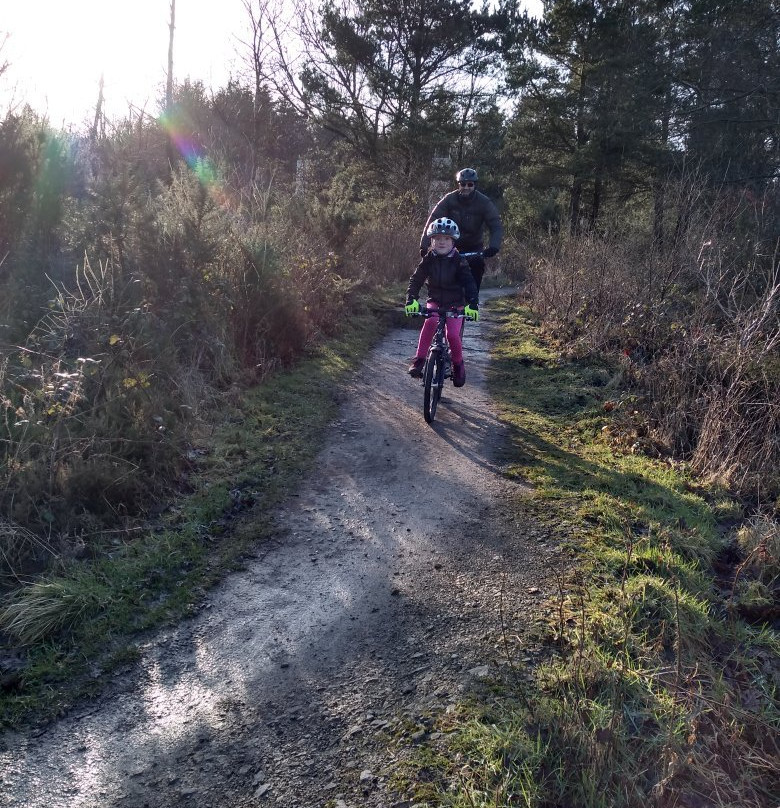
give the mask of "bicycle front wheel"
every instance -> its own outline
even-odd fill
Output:
[[[436,411],[441,394],[444,382],[444,360],[441,352],[437,351],[429,354],[425,367],[424,376],[424,405],[423,410],[425,421],[430,424],[434,421]]]

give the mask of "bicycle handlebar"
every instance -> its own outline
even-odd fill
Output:
[[[458,255],[465,258],[481,256],[484,257],[484,249],[482,250],[473,251],[465,252],[458,252]]]
[[[464,317],[469,320],[473,320],[473,317],[466,315],[464,311],[453,308],[445,310],[433,309],[422,309],[418,312],[412,313],[412,316],[421,316],[426,318],[443,314],[447,317],[452,317],[457,318]]]

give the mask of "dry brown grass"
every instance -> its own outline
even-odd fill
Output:
[[[728,238],[722,228],[738,229],[740,202],[709,218],[700,217],[674,249],[664,252],[613,237],[588,237],[556,243],[532,266],[530,284],[534,309],[544,319],[545,331],[556,339],[564,354],[604,358],[621,366],[623,378],[637,396],[635,408],[643,413],[654,446],[691,461],[693,468],[704,480],[716,481],[745,496],[767,503],[780,495],[780,267],[777,248],[745,238],[740,250],[734,247],[737,237]]]
[[[45,561],[56,556],[56,552],[49,542],[27,529],[4,518],[0,518],[0,588],[7,586],[11,587],[20,582],[25,570],[31,569],[32,565]]]

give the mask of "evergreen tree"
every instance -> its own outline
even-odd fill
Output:
[[[297,75],[291,57],[278,46],[276,63],[268,66],[268,80],[294,106],[352,144],[360,155],[375,161],[391,146],[399,149],[404,159],[399,172],[406,177],[416,176],[440,147],[456,138],[463,108],[473,109],[475,97],[489,92],[484,80],[487,69],[481,42],[492,31],[493,17],[484,10],[478,12],[466,0],[443,0],[437,4],[408,0],[398,3],[387,0],[372,0],[359,4],[346,0],[340,4],[329,0],[320,11],[301,15],[296,30],[306,52],[305,66]],[[272,29],[279,23],[269,19],[268,26]]]
[[[508,88],[521,94],[511,128],[510,141],[532,173],[532,181],[566,190],[569,228],[573,231],[596,225],[606,202],[622,202],[648,184],[648,166],[658,148],[666,146],[661,130],[667,78],[663,43],[659,40],[658,3],[628,3],[615,0],[558,0],[547,4],[545,18],[538,22],[504,9]]]
[[[775,0],[701,0],[690,3],[684,59],[678,79],[685,91],[684,100],[686,116],[685,134],[688,157],[702,167],[713,183],[735,183],[759,192],[776,177],[780,164],[780,7]]]
[[[531,20],[508,1],[502,8],[503,32],[501,42],[507,68],[507,85],[518,97],[508,139],[508,147],[523,164],[522,179],[543,198],[560,200],[564,193],[570,231],[595,226],[607,205],[624,205],[632,196],[653,194],[653,230],[658,244],[664,243],[666,207],[664,192],[667,181],[694,171],[716,185],[726,181],[760,191],[777,175],[780,152],[780,66],[778,60],[780,17],[775,0],[729,2],[706,0],[548,0],[543,21]]]

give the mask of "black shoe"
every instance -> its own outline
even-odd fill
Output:
[[[465,364],[462,362],[454,364],[453,383],[455,387],[461,387],[465,385],[466,379]]]
[[[425,358],[416,357],[408,369],[409,375],[413,378],[422,378],[423,374],[423,370],[425,363]]]

